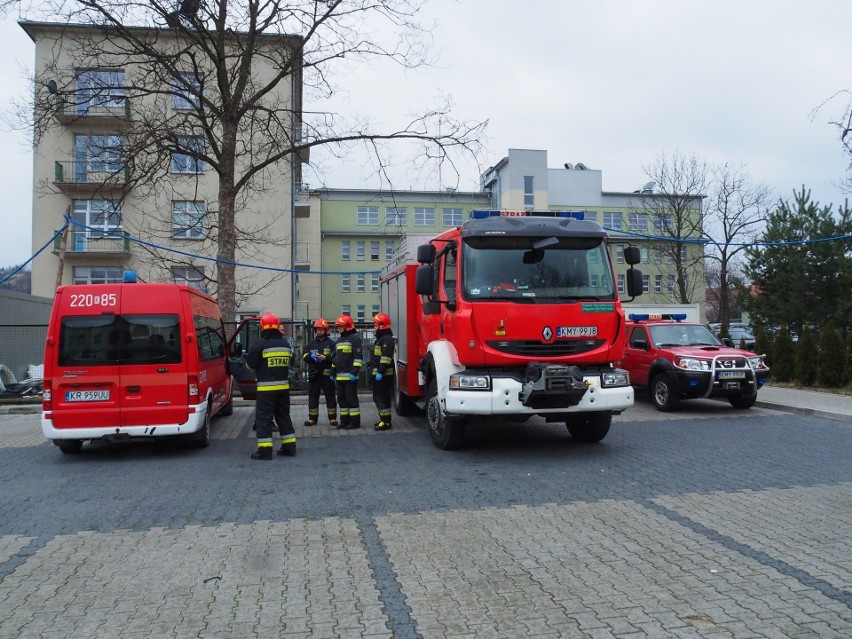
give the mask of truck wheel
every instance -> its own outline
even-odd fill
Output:
[[[54,442],[63,454],[76,454],[80,453],[83,444],[83,440],[54,440]]]
[[[756,395],[748,396],[729,397],[729,401],[733,408],[738,409],[749,409],[755,405],[757,396]]]
[[[609,412],[593,412],[595,413],[578,414],[566,422],[567,429],[574,440],[584,443],[595,443],[600,441],[605,438],[609,431],[613,415]]]
[[[413,400],[408,396],[399,390],[398,381],[398,374],[394,376],[394,385],[392,397],[392,404],[397,415],[404,417],[413,416],[419,414],[420,412]]]
[[[649,390],[652,401],[657,410],[664,412],[670,412],[677,409],[679,402],[679,398],[672,387],[666,373],[658,373],[653,379]]]
[[[437,393],[437,383],[434,374],[428,385],[426,410],[427,414],[427,422],[431,439],[434,445],[441,450],[451,450],[459,447],[463,441],[465,428],[464,422],[446,419],[441,409]]]
[[[211,411],[212,407],[209,401],[205,415],[204,424],[200,430],[190,436],[190,442],[193,447],[198,448],[205,448],[210,445],[211,437]]]

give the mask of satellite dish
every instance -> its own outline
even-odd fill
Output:
[[[564,163],[564,168],[568,170],[572,170],[574,168],[573,164],[569,163]]]
[[[53,95],[59,94],[58,93],[58,88],[57,84],[55,80],[51,79],[46,84],[48,92]]]
[[[588,168],[584,163],[580,162],[579,162],[574,165],[575,170],[588,170]]]
[[[655,181],[649,181],[641,188],[641,192],[644,193],[653,193],[656,183]]]

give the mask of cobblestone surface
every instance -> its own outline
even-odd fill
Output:
[[[497,637],[662,638],[847,638],[852,635],[852,467],[852,431],[848,424],[763,410],[735,411],[721,402],[684,403],[685,412],[663,415],[642,403],[615,419],[611,433],[601,445],[574,444],[562,426],[535,419],[524,425],[486,421],[471,424],[465,448],[449,453],[432,448],[422,418],[396,419],[391,432],[374,433],[375,408],[362,401],[365,428],[354,432],[302,426],[308,407],[294,403],[292,416],[299,440],[297,457],[251,462],[253,410],[247,406],[213,422],[213,444],[203,451],[166,441],[113,445],[87,444],[80,455],[65,455],[42,438],[37,415],[0,415],[0,637],[40,638],[419,637],[426,639]]]

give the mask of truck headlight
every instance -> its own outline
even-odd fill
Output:
[[[490,377],[486,375],[477,375],[466,373],[457,373],[450,376],[449,383],[449,388],[453,390],[490,390],[491,386],[490,381]]]
[[[617,370],[606,371],[602,373],[602,387],[620,387],[629,386],[629,375],[627,371],[615,369]]]
[[[710,367],[709,362],[706,360],[691,358],[680,358],[676,360],[676,365],[680,368],[695,371],[709,371]]]

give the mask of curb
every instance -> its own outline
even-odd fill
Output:
[[[852,415],[832,412],[816,409],[778,404],[765,401],[757,400],[754,406],[766,409],[811,416],[843,422],[852,423]]]

